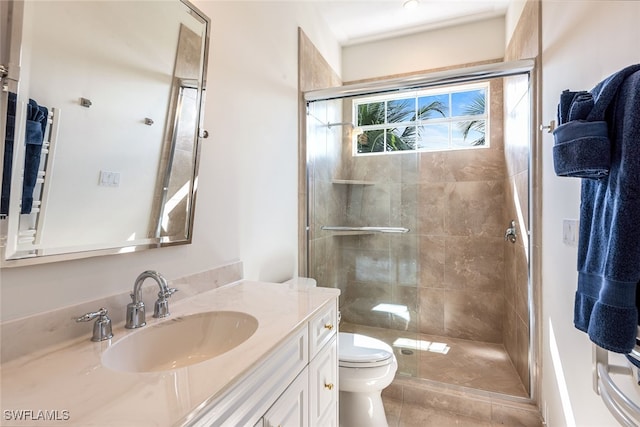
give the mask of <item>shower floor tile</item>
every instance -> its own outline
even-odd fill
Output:
[[[502,344],[488,343],[388,329],[371,327],[341,322],[340,331],[360,333],[380,339],[393,347],[399,366],[397,376],[411,376],[475,389],[521,397],[528,397],[526,390],[507,352]]]

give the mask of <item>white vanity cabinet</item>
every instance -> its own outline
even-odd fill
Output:
[[[21,320],[10,328],[3,324],[3,338],[7,329],[21,347],[22,356],[2,363],[2,398],[0,408],[3,414],[23,408],[59,408],[62,403],[71,416],[64,427],[131,425],[142,427],[168,426],[177,427],[198,426],[262,427],[266,425],[322,427],[336,425],[338,418],[338,370],[336,349],[338,289],[242,280],[172,302],[171,317],[164,319],[146,318],[149,324],[141,330],[128,330],[122,324],[114,327],[114,337],[109,341],[92,342],[83,330],[84,339],[53,347],[43,347],[29,355],[35,338],[22,341],[20,334],[34,325],[68,322],[67,309],[53,317],[39,315],[24,326]],[[144,372],[106,363],[108,351],[117,350],[120,342],[155,331],[166,331],[162,325],[185,325],[190,316],[223,313],[243,313],[256,319],[257,327],[252,335],[231,349],[208,359],[176,368]],[[221,334],[214,337],[221,343],[228,339],[239,339],[232,327],[201,328],[191,325],[189,330],[165,335],[162,343],[187,349],[179,335],[204,338],[205,334]],[[87,395],[86,390],[101,389],[100,396]],[[50,339],[44,330],[35,334],[40,339]],[[158,344],[150,343],[150,350],[163,351]],[[122,361],[132,357],[122,351]],[[34,425],[27,420],[14,425]]]
[[[263,427],[281,427],[290,426],[309,427],[308,393],[309,395],[308,368],[306,367],[298,376],[295,380],[276,401],[263,417]]]
[[[259,365],[257,366],[219,397],[209,402],[185,425],[192,426],[317,427],[338,426],[337,297],[324,305],[305,325],[301,326]]]

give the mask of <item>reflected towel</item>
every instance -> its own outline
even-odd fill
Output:
[[[25,157],[21,214],[27,214],[31,213],[33,201],[33,194],[37,179],[40,162],[43,141],[47,123],[48,113],[47,108],[40,106],[32,99],[30,99],[27,108],[27,115],[25,139]]]
[[[8,96],[7,114],[5,138],[3,163],[2,186],[0,204],[0,215],[8,215],[10,190],[14,139],[16,106],[16,94],[9,91]]]
[[[31,213],[33,201],[33,193],[37,179],[43,143],[48,117],[48,108],[38,105],[35,100],[30,99],[27,105],[25,136],[25,157],[23,183],[21,213],[26,214]],[[7,216],[9,208],[13,153],[15,134],[16,93],[8,93],[7,118],[3,164],[2,187],[0,206],[0,214]]]

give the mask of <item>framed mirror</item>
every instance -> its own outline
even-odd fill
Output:
[[[191,242],[200,141],[206,134],[202,126],[210,19],[188,2],[179,0],[161,1],[15,1],[3,2],[2,25],[8,34],[8,43],[2,46],[3,83],[0,131],[5,137],[3,141],[1,227],[3,267],[39,263],[126,252]]]

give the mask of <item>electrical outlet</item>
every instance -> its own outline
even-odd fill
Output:
[[[576,247],[578,246],[579,232],[579,220],[575,219],[563,219],[562,228],[562,235],[563,243],[569,246]]]

